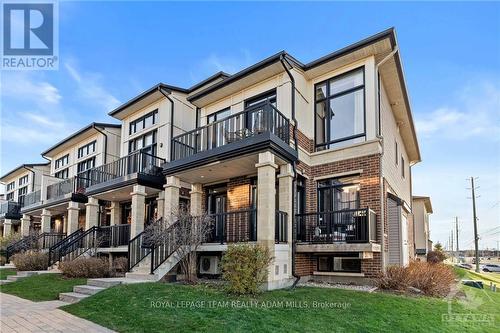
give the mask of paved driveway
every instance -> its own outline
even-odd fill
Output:
[[[77,317],[58,309],[57,307],[68,304],[60,301],[34,302],[0,292],[0,332],[4,333],[11,332],[84,332],[92,332],[107,333],[112,331],[89,321]]]

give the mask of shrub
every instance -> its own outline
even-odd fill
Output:
[[[108,260],[97,258],[90,257],[92,258],[78,258],[67,262],[63,262],[58,266],[64,276],[72,278],[100,278],[109,277],[111,273]]]
[[[230,245],[226,253],[222,259],[222,263],[223,279],[228,281],[227,289],[230,293],[239,294],[255,294],[259,292],[259,286],[266,281],[268,272],[267,268],[272,259],[268,249],[260,245],[252,246],[246,245]]]
[[[439,263],[443,262],[446,258],[446,256],[443,252],[439,251],[429,251],[427,255],[427,261],[430,263]]]
[[[4,256],[0,256],[0,266],[4,266],[6,263],[6,257]]]
[[[27,251],[25,252],[21,252],[14,255],[11,260],[15,266],[17,270],[22,271],[27,271],[46,270],[48,267],[48,254],[36,251]]]
[[[117,275],[121,275],[125,274],[128,270],[128,261],[127,257],[118,257],[114,259],[113,260],[112,269],[116,276]]]
[[[391,266],[387,268],[386,272],[376,279],[379,288],[390,290],[405,291],[410,287],[418,289],[424,294],[428,296],[444,296],[448,294],[455,279],[455,277],[452,269],[444,264],[435,264],[424,262],[413,261],[406,267]]]
[[[20,233],[12,233],[6,236],[0,237],[0,250],[5,251],[8,246],[21,239],[22,237]]]

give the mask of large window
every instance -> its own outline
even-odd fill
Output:
[[[322,150],[364,141],[365,137],[364,76],[364,67],[360,68],[325,81],[315,85],[315,141],[317,150]]]
[[[15,181],[13,181],[7,184],[7,191],[12,191],[15,187]]]
[[[18,191],[18,197],[19,197],[23,196],[27,194],[28,188],[26,185],[25,187],[19,188]]]
[[[78,163],[77,170],[78,173],[80,173],[88,170],[94,167],[95,165],[95,157],[93,157]]]
[[[55,177],[58,178],[64,179],[68,178],[69,174],[69,169],[67,168],[62,170],[61,170],[55,173]]]
[[[83,146],[78,149],[78,158],[81,158],[90,154],[94,153],[96,149],[96,142],[95,140]]]
[[[22,186],[28,183],[28,175],[26,175],[18,179],[19,186]]]
[[[146,153],[156,156],[157,152],[157,131],[155,130],[129,141],[129,154],[139,150]]]
[[[265,93],[256,96],[249,99],[245,100],[245,108],[261,104],[268,102],[274,106],[276,106],[276,90],[272,90]]]
[[[333,256],[319,256],[317,263],[317,270],[321,272],[361,272],[361,259],[359,259],[358,253],[339,253]]]
[[[6,196],[7,201],[13,201],[14,197],[14,192],[9,192],[11,193],[7,193]]]
[[[227,108],[222,110],[211,114],[207,116],[207,123],[210,124],[217,121],[221,120],[230,116],[231,113],[230,108]]]
[[[337,211],[354,209],[358,209],[360,206],[360,198],[359,193],[360,189],[359,182],[359,175],[354,176],[330,179],[318,181],[318,186],[317,190],[318,196],[318,212],[324,212]]]
[[[55,169],[58,169],[68,164],[69,162],[69,154],[66,155],[60,158],[55,161]]]
[[[130,122],[129,129],[129,135],[131,135],[148,128],[152,126],[157,123],[158,117],[158,110],[155,110],[135,120]]]

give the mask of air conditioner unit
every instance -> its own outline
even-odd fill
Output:
[[[204,274],[215,275],[220,274],[219,263],[219,257],[217,256],[200,256],[199,266],[199,270],[200,274]]]

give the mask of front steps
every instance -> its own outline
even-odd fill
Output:
[[[44,274],[57,273],[56,271],[18,271],[15,275],[11,275],[7,276],[6,280],[0,280],[0,284],[5,284],[17,281],[24,278],[36,275]]]
[[[111,287],[122,284],[141,283],[149,282],[153,282],[156,280],[139,279],[141,278],[131,279],[126,277],[124,278],[103,278],[87,279],[87,285],[81,285],[73,287],[73,292],[59,293],[59,299],[64,302],[71,303],[76,303],[99,292]]]
[[[138,279],[145,280],[158,281],[162,279],[166,275],[178,264],[181,259],[181,255],[179,255],[179,251],[175,251],[155,270],[153,274],[150,274],[150,254],[141,261],[137,266],[133,268],[131,272],[126,273],[126,277],[132,279]]]

